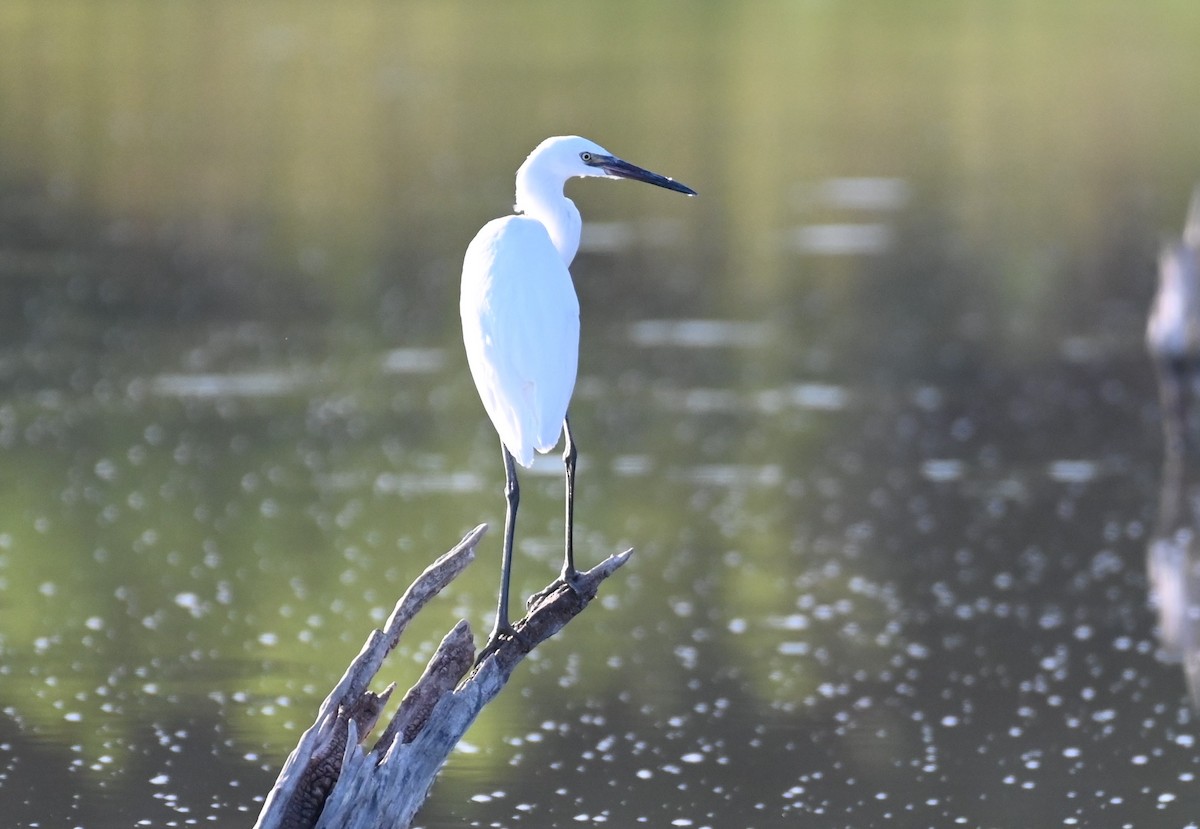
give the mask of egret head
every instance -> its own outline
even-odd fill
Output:
[[[571,177],[591,177],[626,178],[644,182],[689,195],[696,195],[692,189],[674,180],[649,171],[618,158],[593,142],[578,136],[557,136],[546,139],[531,153],[518,172],[537,177],[556,178],[564,182]]]

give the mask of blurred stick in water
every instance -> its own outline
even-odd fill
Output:
[[[468,623],[460,621],[445,637],[418,681],[405,696],[374,746],[367,751],[361,744],[377,722],[393,690],[394,683],[378,694],[367,690],[388,654],[395,648],[408,621],[469,565],[487,525],[479,525],[423,572],[400,599],[383,630],[375,630],[321,706],[314,724],[306,731],[287,760],[259,815],[254,829],[406,829],[424,802],[440,768],[483,707],[499,694],[516,666],[532,648],[556,633],[593,599],[601,583],[628,560],[631,550],[610,557],[580,577],[579,593],[564,585],[553,584],[533,599],[526,616],[513,624],[523,641],[509,639],[473,669],[475,647]]]
[[[1159,255],[1158,286],[1147,324],[1146,343],[1157,370],[1163,410],[1164,434],[1168,459],[1183,457],[1186,449],[1184,443],[1190,412],[1187,402],[1189,394],[1195,396],[1200,356],[1200,185],[1193,192],[1182,239],[1164,245]]]
[[[1200,489],[1193,477],[1200,471],[1200,442],[1196,435],[1200,396],[1200,185],[1193,192],[1182,239],[1163,246],[1159,259],[1159,283],[1147,325],[1146,342],[1157,372],[1165,443],[1158,521],[1147,548],[1147,566],[1152,602],[1157,609],[1163,650],[1170,658],[1182,661],[1193,706],[1200,708],[1200,509]]]

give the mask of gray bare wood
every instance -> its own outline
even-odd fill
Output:
[[[374,630],[355,659],[320,707],[315,721],[301,737],[265,801],[254,829],[407,829],[427,797],[438,772],[481,710],[500,693],[516,666],[533,648],[555,634],[588,605],[602,583],[629,559],[631,549],[610,557],[580,576],[579,593],[556,581],[530,599],[526,616],[512,624],[520,636],[505,641],[475,667],[475,646],[469,625],[462,620],[444,637],[421,677],[406,694],[370,750],[361,745],[377,723],[394,689],[394,682],[378,693],[369,690],[387,655],[396,647],[407,624],[474,559],[476,546],[488,527],[481,524],[428,567],[403,594],[382,630]]]

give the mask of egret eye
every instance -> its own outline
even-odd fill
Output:
[[[586,164],[590,164],[593,160],[593,156],[591,152],[587,151],[580,152],[580,159]]]

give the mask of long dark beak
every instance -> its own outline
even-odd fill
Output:
[[[631,179],[655,185],[660,187],[692,196],[696,195],[696,191],[673,179],[652,172],[632,164],[614,156],[601,156],[595,158],[591,165],[601,168],[610,176]]]

